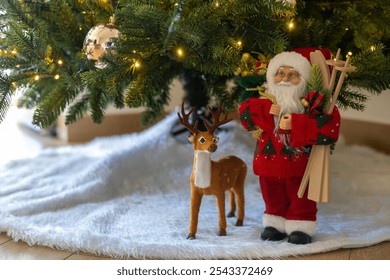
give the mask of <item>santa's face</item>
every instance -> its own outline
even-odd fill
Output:
[[[296,113],[303,113],[304,108],[300,101],[305,92],[306,86],[306,82],[301,76],[297,70],[290,66],[280,66],[278,70],[274,77],[274,79],[268,82],[268,88],[270,92],[275,96],[277,102],[281,108],[281,115],[285,114]]]
[[[279,84],[290,83],[294,85],[298,85],[301,79],[300,80],[300,75],[298,71],[296,71],[293,67],[289,66],[280,66],[274,78],[274,80],[275,84]]]

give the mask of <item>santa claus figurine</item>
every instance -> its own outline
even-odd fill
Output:
[[[287,237],[287,242],[295,244],[310,244],[317,228],[317,206],[315,202],[307,198],[307,190],[302,198],[298,198],[297,194],[308,160],[312,145],[331,144],[336,142],[339,135],[340,115],[336,106],[331,114],[324,114],[316,112],[305,113],[301,100],[307,93],[307,82],[310,76],[311,65],[307,58],[296,52],[282,52],[269,61],[266,77],[265,93],[261,96],[248,98],[240,104],[239,111],[242,126],[256,135],[257,144],[253,160],[253,169],[255,174],[259,176],[260,186],[265,205],[265,210],[262,221],[264,229],[261,234],[261,240],[280,241]]]

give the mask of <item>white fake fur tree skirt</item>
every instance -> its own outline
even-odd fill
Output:
[[[78,252],[86,252],[120,258],[195,259],[215,259],[281,258],[286,256],[330,251],[340,248],[364,247],[390,239],[390,157],[363,147],[346,147],[340,140],[331,158],[331,201],[327,204],[319,204],[318,221],[318,231],[312,243],[307,245],[293,245],[284,240],[280,242],[261,241],[259,237],[262,230],[261,218],[264,208],[257,177],[253,175],[251,166],[254,144],[254,139],[236,123],[230,123],[228,132],[221,132],[219,148],[212,159],[231,154],[239,156],[249,165],[245,189],[246,201],[246,215],[243,227],[235,227],[235,218],[228,219],[227,236],[217,237],[218,219],[215,198],[211,196],[204,196],[200,212],[197,240],[187,240],[189,217],[189,199],[190,193],[189,180],[193,159],[192,146],[179,143],[167,133],[177,117],[173,114],[143,133],[98,139],[84,145],[45,149],[37,156],[27,159],[12,161],[0,168],[0,232],[5,232],[16,240],[23,240],[32,245],[41,245]]]

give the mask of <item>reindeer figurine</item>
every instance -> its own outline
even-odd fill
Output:
[[[194,151],[194,163],[190,179],[191,192],[190,213],[190,222],[188,239],[195,239],[197,230],[198,220],[198,216],[203,195],[212,195],[216,196],[219,218],[219,236],[225,236],[227,227],[225,213],[225,192],[229,191],[230,211],[227,216],[234,217],[236,208],[236,201],[238,208],[236,226],[242,226],[245,213],[244,207],[245,203],[244,194],[244,185],[246,176],[247,168],[246,164],[239,158],[235,156],[228,156],[215,161],[211,161],[211,153],[216,151],[219,138],[213,134],[217,127],[230,121],[226,115],[221,121],[220,116],[222,108],[222,101],[219,107],[215,113],[209,106],[209,110],[212,115],[213,123],[203,122],[208,131],[203,132],[198,129],[198,119],[192,127],[189,122],[189,117],[196,108],[192,108],[189,112],[185,114],[183,101],[181,108],[182,117],[178,112],[179,122],[192,133],[188,138],[193,145]]]

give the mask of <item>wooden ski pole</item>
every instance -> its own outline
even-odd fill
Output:
[[[336,74],[334,67],[333,66],[331,78],[329,72],[329,68],[321,51],[315,51],[310,54],[310,59],[312,64],[317,64],[321,70],[322,76],[322,81],[323,87],[328,89],[333,88],[335,80]],[[318,151],[316,144],[312,148],[308,161],[306,168],[301,181],[300,187],[297,194],[299,198],[302,198],[305,192],[309,182],[310,173],[313,165],[318,165],[318,162],[314,163],[314,160],[319,158],[316,155]],[[339,49],[336,56],[336,60],[338,60],[340,55],[340,49]]]
[[[309,182],[308,199],[318,202],[322,202],[325,203],[329,202],[330,190],[329,183],[330,185],[330,145],[315,145],[316,152],[315,157],[309,173]],[[334,107],[343,83],[345,77],[345,73],[343,78],[340,76],[337,87],[332,97],[332,101],[325,108],[325,113],[330,114],[332,113]],[[339,61],[339,50],[335,61],[332,62],[333,66],[332,76],[328,85],[326,89],[332,90],[334,86],[337,71],[339,70],[337,65],[344,64],[344,61]],[[350,62],[347,60],[346,65]]]
[[[314,145],[312,149],[306,169],[299,189],[297,195],[301,198],[306,190],[306,189],[309,184],[308,198],[318,202],[329,202],[330,161],[329,157],[330,151],[330,145]],[[353,71],[353,67],[348,66],[349,62],[349,57],[343,66],[341,66],[343,62],[339,61],[340,50],[339,49],[335,61],[327,61],[328,64],[334,65],[331,77],[328,86],[329,91],[333,89],[337,70],[342,72],[332,99],[331,103],[326,106],[325,111],[328,114],[332,113],[347,72]]]

